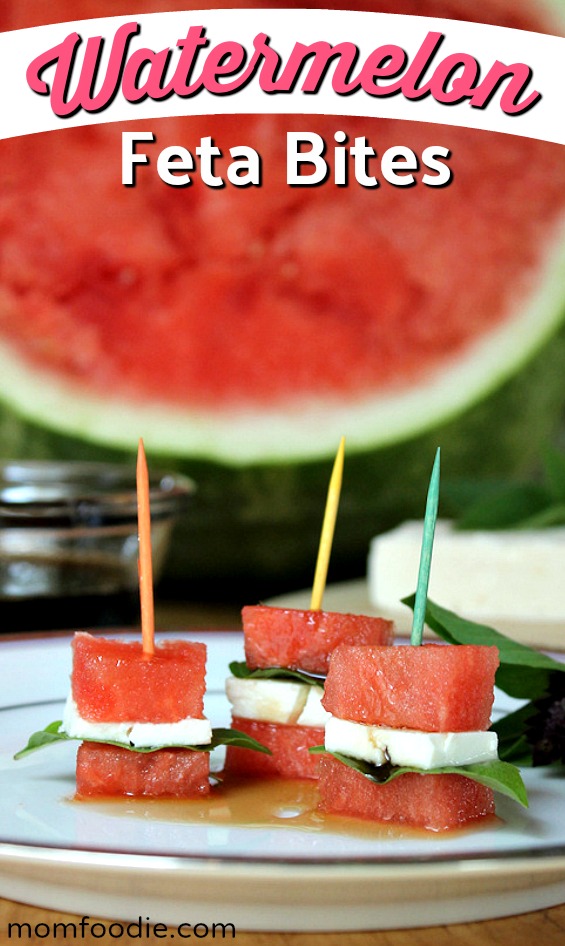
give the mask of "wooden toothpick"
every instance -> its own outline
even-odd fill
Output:
[[[435,528],[437,518],[439,495],[440,465],[440,450],[438,447],[436,454],[428,490],[425,514],[419,571],[414,606],[411,639],[411,645],[421,645],[426,611],[428,589]]]
[[[138,531],[139,547],[138,569],[140,593],[141,613],[142,648],[144,654],[149,656],[154,654],[154,610],[152,556],[151,545],[151,524],[149,494],[149,477],[143,441],[140,437],[138,451],[136,476],[137,484]]]
[[[329,486],[317,559],[310,606],[310,610],[321,610],[323,595],[325,587],[339,501],[343,474],[345,438],[342,436],[335,459]]]

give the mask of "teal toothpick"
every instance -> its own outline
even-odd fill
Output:
[[[426,609],[434,536],[438,510],[440,471],[440,449],[438,448],[436,454],[429,485],[426,504],[421,552],[413,615],[411,638],[411,645],[421,645],[422,639]]]

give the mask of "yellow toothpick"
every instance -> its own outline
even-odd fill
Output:
[[[154,611],[152,557],[151,546],[151,526],[149,492],[149,477],[143,441],[140,437],[138,451],[136,476],[137,482],[138,533],[139,543],[139,550],[138,567],[141,613],[142,648],[145,655],[150,656],[154,654]]]
[[[310,610],[321,610],[323,595],[325,587],[339,501],[343,474],[345,438],[342,437],[337,452],[330,481],[317,559],[310,606]]]

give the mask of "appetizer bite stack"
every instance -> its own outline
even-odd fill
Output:
[[[342,437],[331,475],[309,610],[303,610],[262,606],[244,608],[242,614],[246,663],[231,663],[232,676],[226,681],[226,692],[232,707],[232,725],[256,739],[271,750],[271,756],[260,758],[244,749],[228,747],[225,766],[230,772],[248,776],[280,776],[290,778],[318,778],[319,760],[308,751],[322,741],[327,714],[321,704],[324,680],[328,670],[330,653],[340,643],[392,644],[393,624],[379,618],[322,611],[321,608],[342,480],[345,441]]]
[[[70,694],[66,704],[62,727],[67,736],[84,740],[78,750],[76,772],[77,795],[81,796],[112,795],[190,797],[209,793],[209,751],[198,751],[186,746],[209,746],[212,735],[210,723],[203,716],[206,652],[205,644],[182,641],[167,641],[155,646],[153,653],[144,653],[141,642],[127,642],[94,637],[86,633],[76,633],[73,642],[73,665]]]
[[[77,794],[81,796],[114,795],[190,797],[209,793],[209,752],[187,747],[210,746],[212,735],[210,723],[203,716],[206,652],[205,644],[168,641],[156,646],[154,639],[154,616],[148,471],[143,444],[140,440],[137,468],[138,525],[139,533],[139,571],[142,635],[141,642],[126,642],[97,638],[85,633],[76,633],[73,642],[73,665],[70,696],[67,701],[62,726],[67,737],[84,739],[78,751],[76,772]]]
[[[325,747],[329,754],[320,757],[320,808],[325,811],[439,831],[461,826],[494,813],[494,795],[490,788],[452,769],[497,760],[497,736],[488,730],[493,700],[494,675],[499,662],[497,647],[429,644],[420,646],[374,647],[339,647],[332,656],[322,704],[331,714],[325,730]],[[429,774],[430,770],[447,769],[452,771]],[[356,769],[354,759],[364,763]]]
[[[328,670],[330,654],[337,644],[351,642],[387,645],[392,643],[393,624],[383,619],[315,610],[300,610],[262,606],[250,607],[242,610],[246,663],[230,665],[233,675],[226,681],[226,692],[232,707],[232,726],[270,748],[272,755],[262,755],[233,745],[227,748],[226,769],[232,773],[266,777],[275,775],[290,778],[317,778],[319,759],[308,750],[324,741],[324,724],[328,715],[321,703],[325,676]]]
[[[428,493],[410,645],[393,647],[341,646],[332,655],[322,703],[331,716],[326,725],[320,768],[320,809],[329,812],[438,831],[467,825],[494,813],[493,786],[527,805],[518,771],[497,759],[497,734],[488,732],[499,653],[496,646],[435,644],[422,645],[422,639],[439,494],[439,449],[436,455]]]
[[[213,729],[204,715],[206,648],[204,644],[177,640],[155,644],[148,471],[143,444],[140,439],[137,469],[139,544],[139,574],[142,641],[134,642],[99,638],[84,632],[76,633],[73,640],[73,662],[71,688],[62,719],[31,735],[27,745],[15,755],[16,760],[42,747],[71,739],[83,740],[77,754],[76,777],[77,796],[139,796],[188,798],[209,794],[210,750],[220,744],[242,744],[255,751],[269,753],[267,749],[235,730]]]

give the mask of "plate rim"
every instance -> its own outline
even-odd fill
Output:
[[[51,909],[103,916],[131,916],[135,921],[140,891],[156,888],[153,913],[173,924],[186,911],[188,890],[194,907],[204,902],[214,918],[225,915],[226,896],[238,929],[308,931],[409,928],[488,919],[544,909],[565,902],[565,842],[548,847],[412,853],[311,857],[307,860],[290,855],[268,858],[263,854],[170,853],[97,849],[92,846],[0,839],[0,896]],[[31,643],[36,651],[43,646],[55,650],[55,657],[68,646],[68,634],[64,637],[9,641],[15,653]],[[240,639],[239,631],[187,632],[183,636],[217,642],[219,647]],[[373,885],[379,882],[390,893],[388,905],[375,902]],[[107,907],[88,888],[88,880],[101,883],[106,889]],[[408,884],[413,883],[413,909],[401,907]],[[38,692],[35,705],[63,701],[64,697],[50,697]],[[15,707],[3,706],[2,710],[22,708],[28,701],[22,697]],[[438,886],[444,894],[437,898]],[[337,909],[341,900],[343,914]]]
[[[263,874],[267,869],[274,873],[287,867],[307,873],[349,869],[377,871],[437,870],[447,867],[467,870],[470,864],[475,873],[484,869],[491,872],[493,864],[516,873],[526,868],[530,873],[539,872],[546,868],[565,870],[565,844],[549,849],[543,848],[490,853],[485,851],[454,856],[450,855],[396,857],[357,857],[328,859],[322,858],[301,859],[288,856],[272,859],[251,855],[167,854],[98,849],[84,846],[79,847],[4,841],[0,839],[0,864],[5,860],[33,860],[47,862],[52,860],[61,863],[61,855],[73,863],[89,862],[89,866],[103,865],[106,860],[111,867],[119,867],[127,864],[152,869],[164,864],[176,869],[202,869],[203,864],[210,865],[215,872],[220,872],[223,866],[243,868]]]

